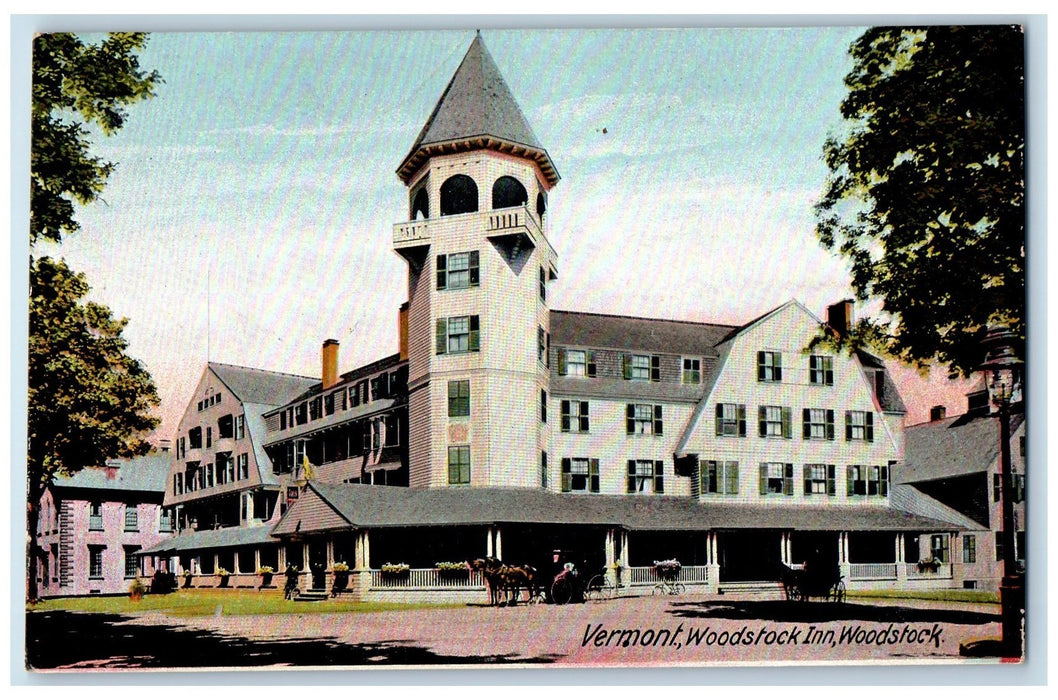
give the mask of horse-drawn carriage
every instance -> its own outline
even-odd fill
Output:
[[[793,568],[780,563],[780,579],[786,599],[804,602],[816,597],[829,602],[845,603],[846,599],[846,587],[838,566],[810,562],[799,568]]]
[[[467,561],[468,569],[481,572],[488,588],[491,605],[514,605],[521,601],[530,604],[549,603],[562,605],[572,603],[609,599],[615,597],[616,589],[602,572],[589,577],[582,572],[583,564],[579,568],[574,562],[579,560],[568,552],[556,550],[547,572],[531,565],[511,566],[493,557]],[[521,594],[524,589],[525,599]]]

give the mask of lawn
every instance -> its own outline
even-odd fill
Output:
[[[53,611],[57,610],[102,613],[127,614],[158,612],[177,617],[188,617],[218,615],[253,615],[307,613],[368,613],[392,610],[402,610],[435,607],[450,607],[452,605],[357,602],[339,599],[314,602],[295,602],[279,596],[246,591],[222,591],[201,589],[192,591],[181,590],[167,595],[145,595],[140,601],[134,602],[127,596],[70,597],[49,599],[37,604],[27,605],[27,611]]]
[[[998,593],[986,591],[959,589],[942,589],[936,590],[909,591],[905,590],[874,590],[848,591],[848,598],[884,598],[957,602],[984,603],[999,603]]]

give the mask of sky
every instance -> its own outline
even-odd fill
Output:
[[[95,138],[94,152],[118,164],[99,202],[77,209],[82,230],[33,252],[61,256],[89,279],[92,297],[128,320],[129,354],[143,362],[156,380],[162,401],[157,438],[171,437],[208,360],[319,377],[321,341],[338,338],[343,372],[397,351],[397,310],[406,297],[406,264],[391,249],[393,224],[407,220],[407,195],[395,172],[474,37],[467,31],[153,33],[139,62],[164,76],[153,99],[129,107],[128,123],[115,136]],[[817,243],[812,208],[827,178],[821,155],[826,136],[839,133],[843,78],[851,65],[846,49],[862,30],[854,27],[765,29],[482,31],[484,42],[562,178],[549,197],[549,238],[558,255],[559,279],[548,292],[553,309],[740,324],[795,298],[822,319],[827,305],[852,296],[847,263]],[[930,405],[946,404],[949,414],[962,413],[968,383],[948,383],[940,370],[926,378],[898,366],[893,371],[909,408],[908,425],[926,420]],[[876,303],[857,307],[857,314],[878,310]]]

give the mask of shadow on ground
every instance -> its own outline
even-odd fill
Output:
[[[1000,621],[1000,614],[948,609],[928,609],[889,605],[873,605],[816,601],[805,602],[778,600],[774,601],[692,602],[677,602],[670,605],[669,612],[677,617],[717,619],[766,620],[778,622],[816,622],[849,621],[909,623],[939,623],[977,625]]]
[[[377,643],[345,644],[332,638],[308,637],[277,640],[255,640],[169,625],[127,624],[133,618],[120,615],[57,611],[26,613],[26,662],[29,669],[262,667],[269,666],[347,666],[468,664],[551,663],[559,656],[517,657],[510,655],[462,656],[440,655],[406,640],[389,640]]]

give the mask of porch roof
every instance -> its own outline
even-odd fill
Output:
[[[150,547],[136,552],[140,555],[171,554],[182,551],[219,548],[267,543],[276,541],[270,536],[271,524],[257,526],[224,528],[186,533],[174,536],[159,542]]]
[[[589,525],[619,527],[631,530],[683,530],[772,529],[827,531],[855,530],[880,531],[946,531],[963,529],[960,525],[913,514],[887,506],[777,506],[736,503],[704,503],[685,497],[659,496],[623,496],[562,494],[535,489],[451,488],[432,489],[342,484],[309,483],[314,498],[303,498],[289,510],[272,531],[273,536],[311,532],[321,506],[331,508],[351,529],[392,527],[515,524]]]

